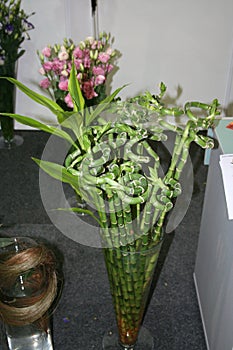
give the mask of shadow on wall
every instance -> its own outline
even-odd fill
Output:
[[[233,117],[233,101],[229,103],[224,112],[226,113],[224,114],[228,117]]]

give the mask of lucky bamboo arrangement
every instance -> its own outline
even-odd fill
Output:
[[[213,147],[213,140],[199,132],[212,127],[219,112],[218,108],[219,104],[216,99],[210,104],[195,102],[188,102],[182,107],[168,107],[162,102],[167,87],[161,82],[159,94],[155,96],[148,92],[124,102],[118,100],[113,101],[122,88],[117,90],[96,106],[84,109],[84,101],[73,64],[69,81],[69,91],[74,105],[73,112],[66,112],[59,105],[45,97],[34,92],[16,80],[7,78],[36,102],[50,109],[57,117],[62,129],[46,125],[25,116],[11,114],[11,117],[22,123],[56,135],[69,142],[71,149],[62,165],[38,159],[33,159],[41,168],[56,179],[70,184],[77,194],[93,207],[95,211],[77,208],[69,209],[75,211],[83,211],[95,217],[99,225],[116,313],[121,343],[128,346],[135,343],[143,315],[145,295],[150,283],[159,252],[159,247],[148,259],[147,250],[159,246],[163,238],[163,227],[166,214],[172,209],[174,199],[181,193],[180,176],[187,159],[191,142],[195,142],[203,148]],[[168,169],[164,175],[160,175],[160,159],[153,144],[166,140],[168,130],[176,134],[173,152]],[[184,125],[175,123],[176,117],[184,116],[188,119]],[[134,254],[138,252],[145,252],[140,259],[139,267]],[[171,123],[167,117],[173,118]]]
[[[161,82],[160,89],[160,94],[155,96],[148,92],[124,102],[119,101],[111,103],[122,88],[118,89],[94,108],[84,109],[84,99],[76,75],[74,64],[69,81],[69,92],[73,99],[74,107],[72,112],[65,111],[55,102],[31,90],[18,81],[12,78],[6,78],[14,84],[32,99],[50,109],[57,117],[59,123],[63,128],[55,128],[28,117],[10,113],[11,117],[24,124],[29,125],[58,136],[69,142],[74,152],[69,152],[63,166],[58,164],[35,159],[41,168],[54,177],[71,185],[75,191],[94,207],[98,214],[96,218],[104,234],[104,238],[108,246],[121,246],[132,245],[137,249],[144,247],[149,243],[158,241],[161,237],[161,232],[166,214],[173,206],[172,200],[181,193],[179,178],[187,158],[191,142],[195,142],[203,148],[213,148],[213,139],[198,133],[201,130],[205,130],[213,126],[216,117],[219,113],[217,99],[210,104],[195,102],[187,102],[183,108],[174,107],[170,108],[163,104],[163,97],[166,91],[166,86]],[[160,164],[159,156],[151,146],[150,141],[165,141],[167,130],[173,131],[176,135],[173,153],[167,173],[161,178],[158,172]],[[188,119],[185,125],[177,125],[166,120],[166,116],[178,117],[186,114]],[[203,111],[205,115],[194,114],[194,109]],[[109,121],[103,118],[103,112],[109,120],[115,118]],[[150,119],[149,128],[144,126]],[[88,214],[94,216],[92,212],[88,210]],[[74,208],[73,210],[82,211],[82,209]]]

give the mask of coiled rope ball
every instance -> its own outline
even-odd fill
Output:
[[[42,326],[44,319],[48,317],[48,311],[53,303],[57,295],[57,281],[56,260],[54,252],[43,244],[38,244],[33,240],[26,238],[13,238],[5,247],[0,249],[0,317],[7,325],[22,326],[38,321]]]

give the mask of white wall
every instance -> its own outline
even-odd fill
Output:
[[[124,96],[133,95],[145,89],[156,91],[161,80],[167,85],[170,93],[175,96],[177,86],[180,85],[183,90],[181,97],[178,102],[183,102],[190,99],[209,101],[216,97],[223,103],[225,98],[225,92],[228,76],[229,64],[233,40],[233,4],[232,0],[167,0],[163,1],[147,0],[142,1],[136,0],[113,1],[99,0],[100,14],[100,28],[109,30],[116,37],[115,44],[123,54],[119,63],[120,69],[114,79],[114,88],[127,82],[133,84],[124,92]]]
[[[147,89],[158,93],[158,84],[162,81],[167,85],[169,94],[175,98],[177,87],[181,87],[183,91],[177,103],[183,103],[188,100],[201,100],[209,102],[214,98],[218,98],[221,104],[225,105],[226,89],[230,87],[229,80],[230,65],[233,41],[233,0],[167,0],[163,1],[149,0],[99,0],[99,21],[100,31],[106,30],[115,38],[114,47],[120,51],[122,56],[119,60],[119,70],[113,77],[112,90],[126,83],[131,83],[121,94],[123,98],[134,95]],[[90,5],[90,0],[48,0],[32,1],[24,0],[23,5],[26,11],[35,11],[36,15],[31,18],[36,27],[31,33],[31,40],[24,43],[26,54],[20,59],[18,79],[31,87],[35,88],[42,77],[37,72],[39,68],[39,62],[36,55],[36,50],[41,49],[48,43],[62,42],[64,37],[70,37],[77,42],[92,34],[92,25]],[[18,113],[26,115],[33,115],[54,122],[53,117],[23,96],[18,92],[16,108]],[[229,103],[233,101],[233,91],[229,90],[228,97]]]

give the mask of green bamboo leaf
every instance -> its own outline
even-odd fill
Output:
[[[58,128],[44,124],[32,118],[26,116],[18,115],[20,114],[8,113],[0,113],[0,115],[3,115],[8,116],[13,118],[20,123],[28,126],[33,127],[38,129],[60,137],[66,140],[77,148],[77,147],[74,142],[74,141],[70,136],[69,134],[62,130]]]
[[[86,125],[90,125],[95,119],[97,117],[105,110],[106,110],[109,105],[120,91],[128,85],[129,84],[127,84],[117,89],[109,96],[108,96],[103,100],[99,103],[93,111],[93,113],[89,114],[86,115]]]
[[[54,101],[53,101],[45,96],[41,95],[42,94],[37,93],[26,86],[17,80],[13,78],[9,77],[0,77],[0,79],[6,79],[15,85],[25,94],[30,98],[36,102],[44,106],[50,110],[53,114],[57,116],[59,113],[63,111],[63,109]]]
[[[68,85],[68,89],[72,99],[74,106],[74,111],[83,111],[85,105],[85,101],[83,97],[82,93],[77,77],[77,73],[75,68],[74,61],[72,64],[72,68],[70,74]]]
[[[80,194],[79,190],[78,181],[78,177],[73,175],[67,171],[65,167],[59,164],[47,161],[42,160],[32,157],[32,160],[39,165],[39,167],[52,177],[62,182],[70,184],[76,191],[79,195]]]
[[[60,125],[74,113],[73,111],[58,111],[57,114],[57,118],[58,122]]]
[[[70,118],[65,119],[62,124],[63,127],[71,129],[75,135],[81,148],[84,149],[85,149],[83,141],[84,130],[83,121],[83,115],[77,112],[73,114],[69,117]]]

